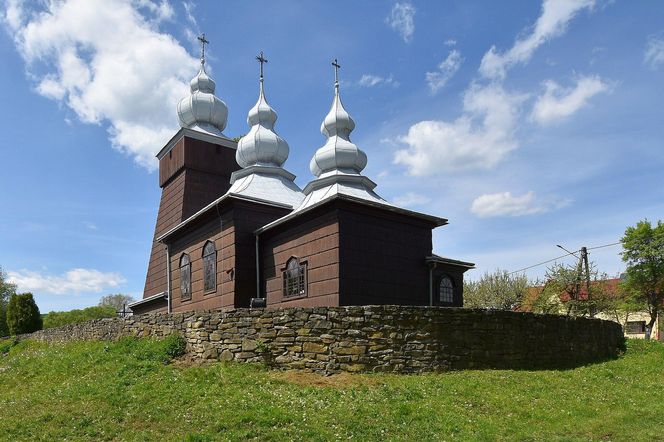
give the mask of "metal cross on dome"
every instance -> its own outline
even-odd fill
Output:
[[[338,70],[339,70],[341,66],[338,64],[338,60],[335,58],[332,63],[331,63],[335,70],[335,84],[338,84]]]
[[[204,65],[205,61],[205,45],[210,43],[209,42],[206,38],[205,33],[202,33],[201,35],[197,37],[201,44],[201,61]]]
[[[256,59],[260,64],[260,78],[262,81],[263,77],[263,67],[264,63],[267,63],[268,61],[264,56],[263,51],[261,51],[259,55],[255,57]]]

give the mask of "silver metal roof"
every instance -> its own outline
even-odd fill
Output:
[[[321,131],[327,138],[326,143],[317,150],[310,163],[310,171],[317,177],[323,176],[339,171],[358,174],[363,170],[367,163],[367,155],[350,141],[350,134],[355,127],[355,122],[345,109],[340,98],[339,83],[335,80],[335,94],[331,108],[321,125]]]
[[[248,114],[247,122],[250,127],[250,131],[238,141],[238,145],[236,155],[236,160],[241,167],[247,167],[255,165],[268,165],[280,167],[284,164],[289,154],[289,148],[288,143],[275,132],[274,128],[277,118],[277,114],[267,102],[264,93],[263,79],[261,77],[259,89],[259,97],[257,102]]]
[[[372,190],[377,186],[374,182],[360,174],[368,162],[366,154],[350,141],[350,133],[355,127],[355,123],[343,106],[340,97],[338,77],[338,65],[336,60],[332,63],[335,68],[334,99],[330,110],[321,124],[321,132],[327,136],[327,142],[317,150],[310,163],[310,169],[317,178],[308,184],[304,190],[305,198],[301,205],[295,209],[295,213],[306,209],[336,195],[343,195],[385,205],[391,205]]]
[[[205,70],[205,62],[202,58],[199,73],[191,80],[190,85],[191,94],[181,99],[177,106],[177,110],[180,126],[184,128],[194,129],[217,136],[222,136],[227,123],[228,108],[224,102],[214,95],[215,89],[215,82],[207,74]]]
[[[262,54],[257,58],[261,63],[261,74],[259,82],[259,94],[258,101],[248,114],[247,123],[251,127],[249,133],[241,138],[238,143],[236,155],[236,160],[243,169],[233,173],[231,177],[231,187],[227,193],[253,198],[259,198],[287,205],[292,208],[299,206],[304,198],[302,191],[294,182],[295,176],[281,167],[288,158],[289,150],[288,143],[275,132],[274,128],[277,118],[277,114],[266,101],[264,90],[264,82],[262,72],[263,63],[266,61]]]
[[[232,174],[231,179],[232,185],[228,192],[229,194],[240,195],[251,198],[258,198],[269,201],[286,205],[292,208],[298,207],[302,202],[304,195],[301,190],[294,182],[295,176],[280,167],[270,166],[250,166]]]

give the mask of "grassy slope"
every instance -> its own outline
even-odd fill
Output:
[[[270,372],[256,366],[237,364],[213,364],[195,367],[164,363],[165,349],[162,343],[145,340],[126,340],[119,343],[79,343],[49,346],[33,342],[21,343],[0,360],[0,440],[232,440],[253,438],[262,440],[418,440],[664,440],[664,344],[631,340],[627,354],[619,360],[563,371],[469,371],[417,376],[379,375],[346,375],[323,378],[308,374]]]

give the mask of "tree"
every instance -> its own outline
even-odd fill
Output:
[[[629,320],[631,314],[637,312],[642,312],[647,311],[647,305],[637,292],[626,283],[626,281],[621,281],[612,291],[607,289],[603,302],[604,306],[603,312],[619,323],[626,324]]]
[[[513,310],[520,305],[526,293],[528,285],[528,281],[526,275],[511,275],[505,270],[496,269],[493,273],[486,272],[476,281],[464,281],[464,306],[474,308],[488,308],[504,310]]]
[[[10,334],[15,335],[36,331],[42,329],[42,320],[39,309],[34,300],[32,293],[24,293],[22,294],[13,294],[10,298],[7,310],[7,322]]]
[[[568,265],[556,263],[547,268],[544,278],[546,282],[539,288],[533,288],[539,292],[534,294],[530,307],[533,311],[541,313],[563,313],[569,316],[592,316],[601,312],[619,316],[627,309],[633,307],[627,296],[607,285],[608,275],[599,273],[595,264],[590,261],[587,275],[580,262],[576,265]]]
[[[135,301],[134,298],[128,295],[118,294],[109,294],[101,298],[98,305],[101,307],[109,306],[114,308],[116,312],[122,311],[124,306],[131,303]]]
[[[648,220],[638,221],[637,225],[627,228],[621,240],[623,248],[622,259],[627,264],[626,273],[626,286],[635,292],[638,298],[642,300],[647,304],[647,308],[650,318],[646,331],[646,339],[650,339],[650,334],[660,312],[664,307],[664,224],[659,220],[654,228]]]
[[[16,286],[6,280],[6,276],[1,267],[0,268],[0,337],[9,336],[9,330],[6,318],[7,308],[10,297],[16,293]]]

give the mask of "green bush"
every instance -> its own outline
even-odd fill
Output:
[[[10,296],[16,294],[16,285],[11,283],[7,281],[6,275],[0,266],[0,337],[10,336],[9,329],[7,325],[6,319],[6,315],[8,303]]]
[[[26,293],[22,294],[15,294],[10,297],[7,309],[7,324],[11,335],[16,335],[26,333],[30,333],[41,329],[43,324],[39,309],[35,302],[32,293]]]
[[[172,334],[164,339],[164,345],[165,351],[169,358],[172,359],[181,356],[185,354],[186,346],[187,343],[185,338],[178,334]]]
[[[8,353],[11,348],[15,346],[18,342],[16,339],[8,339],[0,341],[0,354],[4,354]]]
[[[6,303],[2,302],[2,300],[0,300],[0,338],[2,337],[9,336],[9,331],[6,320],[6,307],[7,307]]]
[[[115,308],[111,306],[96,306],[83,309],[79,309],[63,312],[50,312],[43,317],[43,327],[45,329],[84,322],[95,319],[106,318],[111,318],[116,316]]]

